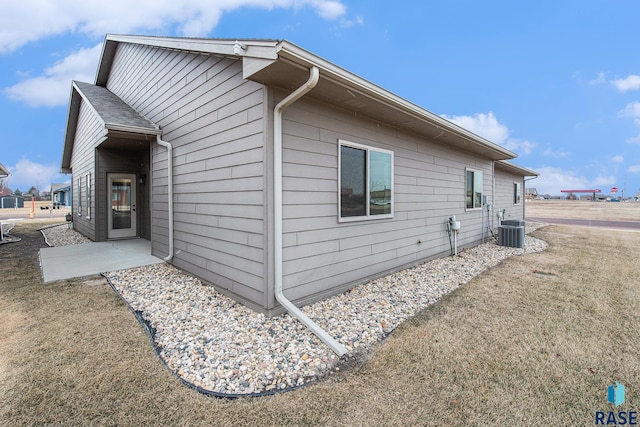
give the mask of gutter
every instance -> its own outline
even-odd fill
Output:
[[[161,139],[161,135],[158,135],[156,140],[159,145],[167,148],[167,153],[168,197],[168,235],[169,254],[163,259],[166,263],[172,260],[174,253],[174,234],[173,215],[174,211],[173,200],[173,148],[171,144]]]
[[[319,68],[313,65],[310,69],[310,75],[308,81],[278,103],[274,109],[274,228],[275,251],[274,255],[275,295],[276,299],[292,316],[296,318],[308,328],[335,352],[339,356],[343,356],[349,351],[332,337],[324,330],[314,322],[289,300],[285,296],[282,289],[283,273],[283,245],[282,241],[283,227],[282,198],[283,194],[282,185],[282,111],[295,102],[315,87],[319,79]]]

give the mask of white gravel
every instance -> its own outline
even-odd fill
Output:
[[[62,224],[41,228],[40,230],[44,237],[46,243],[50,246],[62,246],[80,244],[91,243],[92,241],[86,237],[75,231],[67,224]]]
[[[155,331],[154,338],[158,353],[169,369],[185,381],[213,394],[230,395],[252,395],[283,390],[311,382],[339,369],[337,356],[302,324],[287,314],[270,319],[236,302],[168,264],[147,266],[104,274],[120,294],[145,320]],[[460,252],[457,256],[438,259],[368,282],[345,293],[302,308],[304,312],[350,351],[349,357],[369,349],[402,323],[485,270],[496,265],[508,257],[543,251],[548,247],[545,242],[526,235],[524,249],[500,247],[492,241]],[[542,224],[527,224],[528,233]]]

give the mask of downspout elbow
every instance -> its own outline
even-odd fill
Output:
[[[171,262],[174,255],[174,236],[173,215],[174,211],[173,202],[173,148],[170,143],[161,139],[160,135],[157,135],[157,144],[164,147],[167,149],[167,164],[168,186],[168,246],[169,248],[167,256],[162,259],[166,262]]]

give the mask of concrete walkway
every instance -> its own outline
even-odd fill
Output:
[[[144,239],[124,240],[42,248],[39,254],[44,283],[61,280],[98,274],[103,272],[112,271],[141,266],[162,263],[162,259],[151,255],[151,245],[149,241]]]

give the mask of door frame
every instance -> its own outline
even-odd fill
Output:
[[[137,174],[133,173],[107,173],[107,203],[106,207],[107,223],[107,239],[121,239],[138,237],[137,224],[137,213],[136,209],[137,199]],[[119,179],[131,179],[131,228],[113,229],[112,202],[112,185],[113,181]]]

